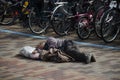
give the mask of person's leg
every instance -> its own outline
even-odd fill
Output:
[[[94,56],[92,53],[91,62],[96,62],[95,54]]]
[[[87,53],[81,52],[78,46],[71,41],[66,41],[65,44],[66,44],[64,49],[65,53],[72,57],[77,61],[84,62],[88,64],[88,63],[92,62],[96,62],[95,57],[92,53]]]
[[[72,42],[74,41],[69,40],[67,41],[65,41],[65,45],[64,49],[65,53],[72,57],[77,61],[84,62],[85,60],[85,54],[80,52],[80,51],[77,45]]]

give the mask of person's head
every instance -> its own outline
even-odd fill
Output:
[[[35,47],[38,49],[43,49],[45,44],[45,42],[41,42]]]
[[[44,47],[45,42],[40,42],[36,47],[36,49],[32,52],[31,57],[31,58],[36,59],[40,59],[40,55]]]
[[[33,59],[40,59],[40,53],[36,50],[35,49],[32,53],[31,55],[30,53],[30,57]]]

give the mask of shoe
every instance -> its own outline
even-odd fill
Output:
[[[87,64],[91,62],[92,54],[90,54],[86,53],[85,55],[86,59],[85,57],[85,63]]]
[[[96,60],[95,56],[91,53],[87,53],[85,54],[86,58],[85,63],[87,64],[92,62],[96,62]]]
[[[96,62],[95,54],[94,56],[92,53],[91,62]]]

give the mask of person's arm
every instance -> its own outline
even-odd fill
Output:
[[[53,48],[50,48],[49,51],[51,53],[53,53]]]
[[[56,48],[57,43],[57,39],[52,37],[49,37],[46,42],[48,45],[48,49],[52,48]]]
[[[50,53],[54,53],[58,51],[58,49],[54,48],[50,48],[49,51]]]

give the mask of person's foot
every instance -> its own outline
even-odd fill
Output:
[[[95,54],[94,56],[92,53],[91,62],[96,62]]]
[[[96,62],[95,56],[91,53],[87,53],[85,54],[86,58],[85,63],[87,64],[91,62]]]
[[[91,56],[92,58],[91,54],[86,53],[85,56],[86,56],[85,63],[87,64],[91,62]]]

